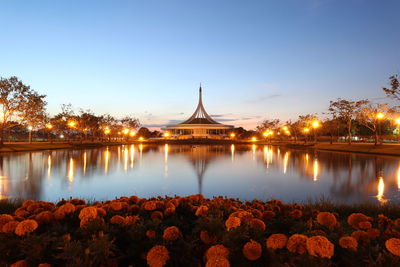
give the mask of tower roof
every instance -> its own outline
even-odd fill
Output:
[[[206,112],[202,102],[202,88],[200,84],[199,93],[199,101],[196,109],[192,116],[187,120],[179,124],[220,124],[211,118]]]

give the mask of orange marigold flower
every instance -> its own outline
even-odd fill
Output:
[[[138,216],[128,216],[126,217],[125,218],[125,225],[127,225],[127,226],[136,224],[140,219],[140,217]]]
[[[95,207],[86,207],[82,209],[79,214],[79,219],[85,219],[87,220],[94,219],[96,218],[98,214],[97,213],[97,208]]]
[[[143,210],[152,211],[156,209],[157,208],[156,201],[148,201],[144,203],[143,202],[142,208]]]
[[[118,211],[122,209],[123,207],[122,203],[119,201],[112,201],[109,206],[109,207],[115,211]]]
[[[130,197],[129,198],[129,202],[132,204],[136,204],[140,199],[136,196],[132,196]]]
[[[104,217],[108,214],[107,213],[105,209],[100,207],[100,209],[98,206],[97,211],[98,215],[102,217]]]
[[[201,205],[203,206],[199,206],[196,211],[195,214],[197,216],[202,217],[207,216],[209,208],[207,206]]]
[[[165,229],[163,233],[163,239],[167,241],[174,241],[180,237],[181,235],[181,233],[177,226],[170,226]]]
[[[12,264],[11,263],[11,267],[29,267],[29,265],[28,261],[24,260],[20,260],[16,262]]]
[[[16,228],[19,223],[18,221],[11,221],[3,225],[1,229],[0,228],[1,232],[8,233],[14,233]]]
[[[163,218],[163,213],[160,211],[153,211],[151,215],[152,216],[150,216],[153,221],[161,221]]]
[[[349,216],[347,221],[349,225],[351,225],[353,228],[358,229],[361,222],[367,221],[371,218],[361,213],[354,213]]]
[[[153,230],[150,230],[146,231],[146,236],[151,239],[154,239],[156,236],[156,232]]]
[[[33,204],[36,202],[32,200],[26,200],[28,201],[24,201],[22,205],[23,208],[26,208],[32,204]]]
[[[20,236],[22,236],[28,233],[30,233],[34,231],[38,226],[38,223],[34,220],[29,219],[23,221],[18,224],[15,230],[15,233]]]
[[[261,220],[256,218],[254,218],[250,220],[249,224],[252,228],[256,228],[262,230],[260,231],[265,231],[266,227],[265,223]]]
[[[38,203],[33,203],[27,207],[26,208],[27,211],[29,212],[33,212],[37,209],[40,208],[40,204]]]
[[[168,207],[170,208],[166,208],[164,211],[164,215],[166,216],[170,216],[174,214],[175,214],[175,207]]]
[[[214,257],[209,259],[206,263],[205,267],[230,267],[230,264],[228,259],[224,257],[220,256],[218,257]]]
[[[372,228],[367,230],[367,234],[369,238],[374,239],[378,237],[379,235],[380,237],[380,230],[378,229]]]
[[[339,239],[339,245],[343,248],[351,250],[356,251],[358,246],[358,241],[354,238],[350,236],[344,236]]]
[[[205,256],[205,260],[207,261],[212,258],[217,257],[223,257],[227,259],[228,259],[229,255],[229,251],[225,246],[218,244],[220,245],[216,245],[212,246],[206,251]]]
[[[334,246],[326,237],[322,236],[314,236],[309,238],[308,238],[306,243],[308,252],[311,256],[326,258],[330,259],[334,254]]]
[[[168,261],[170,257],[169,258],[169,253],[166,247],[161,245],[157,245],[153,247],[152,247],[149,252],[148,252],[146,257],[147,263],[150,267],[161,267],[165,265]]]
[[[385,245],[388,251],[394,255],[399,256],[400,256],[400,239],[398,238],[389,238],[385,243]]]
[[[35,216],[35,219],[38,223],[43,224],[49,223],[53,221],[54,217],[53,213],[49,211],[43,211]]]
[[[277,233],[279,234],[273,234],[267,238],[266,243],[266,247],[272,249],[281,249],[285,247],[287,243],[288,239],[286,235]]]
[[[290,212],[290,216],[296,219],[301,218],[302,216],[302,211],[298,209],[295,209]]]
[[[14,219],[11,215],[5,214],[1,214],[0,217],[0,227],[9,222],[14,220]]]
[[[329,228],[335,227],[337,225],[337,221],[335,216],[332,213],[328,212],[319,212],[317,216],[317,222],[320,224]]]
[[[115,224],[117,224],[121,226],[125,224],[125,218],[119,215],[117,215],[113,216],[110,220],[110,223]]]
[[[362,244],[364,245],[369,243],[369,239],[368,235],[365,231],[359,230],[355,231],[350,235],[358,241],[358,243]]]
[[[70,203],[65,203],[65,204],[59,207],[58,210],[64,214],[69,214],[75,212],[76,208],[74,207],[76,206]]]
[[[238,217],[230,217],[226,220],[225,225],[227,227],[227,231],[229,231],[233,228],[235,228],[241,225],[241,219]]]
[[[262,215],[263,220],[265,220],[265,221],[270,219],[274,217],[275,216],[275,212],[270,210],[266,210],[268,211],[264,211]]]
[[[359,225],[358,225],[360,229],[367,230],[371,228],[372,228],[372,224],[368,221],[362,221],[364,222],[360,222]]]
[[[262,253],[262,249],[261,245],[257,242],[253,240],[250,240],[252,241],[246,243],[243,248],[242,251],[242,252],[246,259],[253,261],[258,259],[261,257]]]
[[[307,252],[307,245],[306,245],[308,237],[304,235],[300,234],[294,234],[289,238],[286,246],[289,251],[293,253],[303,254]]]
[[[24,217],[24,218],[29,216],[30,215],[29,212],[28,212],[22,208],[18,208],[14,213],[15,215],[20,217]]]
[[[262,212],[261,211],[257,209],[253,209],[251,212],[254,217],[258,218],[262,218]]]
[[[200,232],[200,238],[203,243],[207,245],[209,245],[215,243],[217,241],[217,237],[215,236],[210,236],[208,233],[208,231],[204,230]]]

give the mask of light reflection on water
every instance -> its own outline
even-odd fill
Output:
[[[121,196],[136,195],[143,197],[184,195],[202,193],[207,197],[222,195],[246,200],[259,199],[263,200],[275,198],[287,201],[303,201],[325,197],[338,202],[351,203],[370,201],[384,203],[388,201],[400,203],[400,158],[396,157],[300,150],[293,150],[282,147],[250,145],[208,146],[149,145],[140,144],[78,150],[62,150],[4,154],[0,154],[0,198],[16,198],[57,201],[62,198],[75,197],[89,199],[105,200]]]

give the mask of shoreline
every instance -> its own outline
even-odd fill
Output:
[[[62,142],[34,142],[30,143],[26,142],[22,142],[4,143],[4,145],[0,146],[0,153],[21,152],[28,152],[46,150],[72,149],[96,148],[100,147],[124,145],[137,144],[145,144],[162,145],[166,144],[175,145],[230,145],[234,144],[243,145],[247,144],[280,146],[295,149],[312,149],[324,151],[342,152],[351,153],[360,153],[374,155],[400,156],[400,144],[388,144],[376,145],[368,143],[354,143],[350,145],[342,143],[310,143],[306,144],[302,143],[274,142],[270,143],[271,142],[260,141],[254,142],[246,140],[234,140],[190,139],[188,140],[153,140],[139,141],[113,142],[102,142],[98,141],[96,142],[86,141],[82,142],[78,141]]]

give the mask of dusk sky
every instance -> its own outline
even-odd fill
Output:
[[[199,84],[202,83],[204,105],[209,114],[221,122],[251,129],[264,119],[295,119],[300,115],[316,113],[320,115],[327,109],[329,102],[339,97],[356,100],[367,98],[377,102],[386,100],[381,88],[388,85],[388,76],[400,73],[400,0],[372,1],[362,0],[222,1],[218,0],[202,1],[98,1],[31,1],[5,0],[1,4],[0,77],[16,76],[40,93],[47,95],[48,111],[53,115],[60,112],[60,104],[71,103],[75,109],[90,109],[97,114],[109,113],[115,116],[132,115],[138,118],[144,126],[155,127],[184,120],[190,116],[197,105]]]

